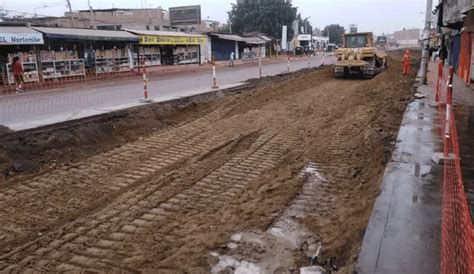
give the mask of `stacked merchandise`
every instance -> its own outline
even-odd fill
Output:
[[[245,60],[255,59],[257,57],[258,49],[259,48],[245,48],[242,54],[242,59]]]
[[[112,49],[108,50],[96,50],[95,55],[96,73],[99,74],[104,73],[123,72],[130,71],[130,58],[128,49]]]
[[[43,79],[50,79],[73,76],[85,75],[84,59],[79,59],[79,55],[76,50],[66,51],[58,51],[44,50],[40,52],[41,58]]]
[[[140,47],[139,50],[140,58],[139,58],[141,63],[144,62],[145,66],[160,66],[161,64],[161,57],[160,48],[158,47]],[[139,66],[139,61],[136,53],[134,53],[134,66],[137,67]]]
[[[176,47],[173,51],[173,53],[175,57],[175,64],[189,64],[198,63],[198,53],[199,49],[198,46],[188,46],[186,47]]]

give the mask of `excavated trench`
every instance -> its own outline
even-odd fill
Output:
[[[182,101],[119,112],[113,114],[26,132],[6,133],[1,136],[0,164],[4,176],[0,191],[0,271],[66,271],[190,273],[232,273],[238,270],[267,273],[316,273],[335,271],[351,274],[374,201],[379,192],[381,176],[393,149],[403,113],[412,95],[413,77],[404,77],[401,72],[400,53],[391,53],[390,68],[371,80],[350,79],[346,80],[334,79],[330,68],[304,71],[291,75],[266,78],[243,89],[197,97]]]

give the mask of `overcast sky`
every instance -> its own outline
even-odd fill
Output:
[[[310,17],[310,22],[316,27],[323,28],[326,24],[337,23],[347,28],[349,24],[357,24],[360,31],[372,31],[377,34],[388,33],[405,28],[422,27],[424,17],[421,13],[425,11],[426,0],[293,0],[293,5],[297,7],[304,17]],[[126,8],[155,7],[160,6],[166,9],[173,6],[201,4],[202,8],[202,17],[225,22],[227,18],[227,12],[236,0],[117,0],[90,0],[93,8]],[[61,15],[66,9],[66,0],[0,0],[0,4],[4,9],[28,12],[49,15]],[[87,9],[87,0],[70,0],[73,10]]]

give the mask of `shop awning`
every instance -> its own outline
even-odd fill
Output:
[[[248,44],[255,44],[259,45],[264,44],[267,42],[262,39],[258,37],[243,37],[244,42]]]
[[[234,41],[247,43],[248,44],[258,44],[256,45],[264,44],[267,42],[266,41],[258,37],[243,37],[238,35],[226,34],[214,34],[214,33],[210,35],[212,35],[224,40]]]
[[[205,44],[207,40],[206,36],[195,34],[189,34],[182,32],[157,31],[137,30],[132,30],[128,29],[125,31],[138,35],[140,38],[140,44],[143,45],[196,45]]]
[[[87,29],[65,28],[39,27],[31,27],[44,34],[45,38],[56,39],[77,40],[100,41],[106,41],[129,42],[138,42],[139,38],[132,34],[125,31],[98,30],[94,29]]]
[[[43,35],[39,32],[26,26],[0,26],[0,45],[40,45],[44,43]]]
[[[269,37],[264,35],[260,35],[262,36],[258,36],[266,42],[270,42],[273,40]]]
[[[240,36],[236,35],[228,34],[210,34],[224,40],[235,41],[240,42],[244,42],[244,38]]]

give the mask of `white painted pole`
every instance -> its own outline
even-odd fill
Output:
[[[217,85],[216,72],[216,68],[214,64],[213,66],[213,84],[212,88],[214,89],[218,89],[219,87]]]
[[[288,56],[287,65],[287,70],[289,74],[290,72],[290,56]]]

